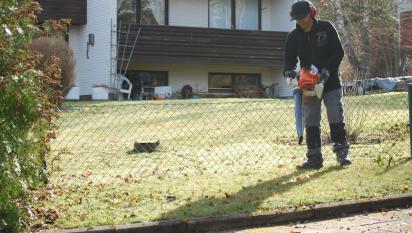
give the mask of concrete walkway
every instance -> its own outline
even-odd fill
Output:
[[[361,232],[370,233],[392,233],[397,232],[412,233],[412,207],[405,209],[398,209],[387,211],[383,211],[375,213],[368,213],[328,220],[318,221],[310,221],[303,223],[286,225],[280,226],[259,228],[233,231],[225,231],[220,233],[297,233],[341,233],[356,232],[363,233]]]
[[[405,193],[382,197],[364,198],[364,199],[334,202],[317,205],[303,209],[286,209],[256,214],[240,214],[221,216],[192,218],[186,221],[174,220],[132,224],[116,226],[116,225],[91,228],[59,230],[58,233],[174,233],[275,233],[313,233],[317,232],[321,233],[358,232],[380,232],[407,232],[412,233],[412,208],[398,209],[388,211],[385,209],[412,206],[412,193]],[[264,228],[260,226],[275,225],[306,220],[317,219],[333,218],[335,215],[334,219],[323,221],[317,221],[273,227]],[[376,213],[361,214],[350,216],[351,213],[362,213],[362,211],[375,211],[382,210]],[[344,218],[335,216],[341,216],[344,214],[351,217]],[[243,228],[247,230],[231,230]],[[259,226],[255,228],[252,226]]]

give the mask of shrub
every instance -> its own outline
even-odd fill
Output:
[[[41,56],[40,62],[41,66],[43,66],[48,63],[53,56],[59,58],[60,62],[62,81],[62,92],[63,96],[67,95],[68,91],[73,87],[75,80],[75,67],[76,61],[72,50],[64,40],[56,37],[41,37],[33,41],[31,47],[32,50],[38,52]]]
[[[357,142],[359,137],[363,131],[367,114],[367,112],[361,109],[357,110],[359,111],[353,111],[358,108],[352,108],[351,109],[349,105],[345,107],[345,113],[346,133],[347,139],[349,143],[355,143]],[[329,123],[327,120],[327,116],[325,111],[322,117],[322,125],[323,127],[321,128],[322,134],[322,140],[327,143],[331,143],[332,141],[330,134],[330,130]],[[349,103],[352,104],[356,104],[356,102],[354,103]]]
[[[20,232],[21,226],[24,222],[28,188],[41,184],[46,178],[46,172],[44,158],[49,149],[48,143],[54,136],[54,127],[51,120],[56,114],[56,105],[61,99],[61,93],[58,88],[60,84],[60,71],[58,59],[52,58],[42,70],[35,69],[39,66],[39,57],[28,49],[33,37],[41,32],[35,25],[35,12],[40,9],[36,1],[28,0],[1,0],[0,6],[0,134],[0,232]]]

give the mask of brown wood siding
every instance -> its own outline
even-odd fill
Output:
[[[401,39],[400,44],[401,42],[401,47],[409,49],[412,49],[412,11],[407,11],[409,12],[404,12],[400,13],[400,35]]]
[[[38,19],[39,23],[43,22],[44,20],[53,19],[57,20],[58,19],[71,19],[71,25],[83,25],[87,24],[87,0],[37,0],[43,9],[43,11],[38,15]]]
[[[254,65],[271,66],[279,66],[283,65],[284,57],[284,48],[287,32],[248,31],[244,30],[233,30],[202,28],[188,27],[162,26],[140,26],[142,29],[132,57],[132,62],[163,63],[197,63],[220,64]],[[125,47],[126,34],[128,25],[121,26],[119,42],[119,57],[128,57],[130,52],[139,27],[138,25],[132,25],[130,31],[127,44]]]

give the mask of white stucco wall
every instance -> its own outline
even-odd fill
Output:
[[[261,18],[262,16],[262,22],[261,27],[262,25],[262,30],[267,31],[272,30],[272,5],[274,5],[275,1],[276,0],[262,0],[262,4],[261,8],[262,12]]]
[[[295,27],[295,23],[292,21],[290,21],[289,11],[294,1],[286,0],[262,0],[262,30],[267,31],[282,31],[287,32],[291,30],[291,29]]]
[[[69,34],[69,45],[74,51],[76,58],[76,83],[80,88],[80,95],[90,95],[92,86],[96,84],[110,84],[111,40],[111,18],[115,23],[117,15],[116,16],[117,1],[88,0],[87,5],[87,25],[81,26],[71,26]],[[88,35],[89,33],[93,33],[95,38],[95,42],[94,46],[89,46],[89,59],[86,58]]]
[[[169,24],[172,26],[179,26],[200,27],[208,27],[208,1],[204,0],[169,0]]]
[[[278,31],[289,32],[295,28],[295,22],[290,20],[289,14],[291,6],[297,0],[262,0],[262,31]],[[273,68],[271,74],[273,80],[277,80],[278,85],[276,89],[276,97],[288,97],[292,96],[292,90],[288,86],[285,79],[283,77],[283,67]]]
[[[278,84],[279,83],[276,90],[276,96],[279,97],[289,97],[293,95],[292,93],[292,89],[288,88],[290,87],[288,86],[285,78],[283,78],[283,68],[281,69],[275,69],[272,73],[274,79],[278,80]]]

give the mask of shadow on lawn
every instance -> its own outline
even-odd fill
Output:
[[[162,215],[161,219],[174,219],[178,218],[183,219],[187,219],[191,217],[200,217],[198,216],[206,217],[226,214],[243,213],[251,213],[257,210],[265,200],[274,194],[280,194],[286,192],[296,185],[302,184],[317,178],[329,172],[342,169],[337,166],[332,166],[311,174],[310,179],[304,179],[298,184],[295,182],[290,182],[291,179],[294,179],[298,176],[303,174],[305,172],[296,170],[292,173],[282,176],[278,178],[262,182],[252,186],[247,187],[243,187],[243,189],[236,193],[230,194],[225,193],[225,197],[218,198],[216,197],[204,197],[201,199],[168,212]]]

